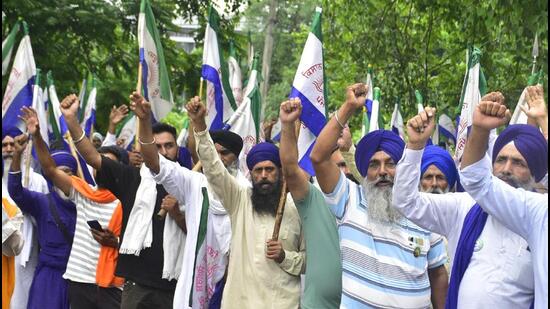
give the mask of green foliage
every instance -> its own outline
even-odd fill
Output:
[[[281,102],[287,98],[290,92],[292,83],[309,30],[314,10],[316,6],[320,5],[320,1],[312,0],[305,1],[278,1],[277,8],[277,22],[274,31],[274,42],[271,66],[270,83],[267,97],[263,98],[263,104],[266,104],[265,115],[266,120],[278,117],[279,106]],[[269,13],[269,0],[261,0],[250,4],[243,16],[246,22],[244,29],[246,34],[250,29],[252,35],[252,43],[257,53],[262,56],[265,31],[266,25]],[[248,45],[240,45],[245,47]]]
[[[480,47],[483,53],[481,61],[490,91],[501,90],[512,109],[526,84],[531,70],[533,37],[538,33],[540,49],[538,63],[548,76],[548,36],[547,2],[542,0],[521,1],[517,0],[459,1],[443,0],[439,1],[417,0],[402,1],[368,0],[306,0],[300,1],[278,0],[277,22],[274,32],[274,49],[271,67],[270,88],[264,101],[267,119],[277,117],[279,103],[288,95],[308,32],[315,7],[322,4],[325,71],[329,93],[329,112],[334,110],[343,103],[345,86],[365,79],[368,64],[372,64],[374,71],[374,84],[382,89],[381,106],[383,122],[388,125],[395,100],[400,97],[405,121],[416,112],[414,90],[419,89],[427,105],[432,105],[454,117],[458,112],[460,93],[466,67],[465,51],[468,45]],[[106,131],[110,106],[127,103],[129,93],[136,87],[138,54],[136,35],[139,1],[61,0],[5,0],[2,7],[6,17],[3,23],[3,37],[19,16],[28,22],[37,66],[44,72],[52,70],[60,98],[79,89],[80,81],[90,70],[98,77],[98,131]],[[161,35],[177,108],[165,120],[180,129],[184,114],[179,111],[184,101],[197,94],[202,62],[202,46],[208,1],[194,0],[150,0]],[[241,15],[222,21],[219,41],[223,50],[228,51],[229,40],[234,39],[245,81],[247,77],[247,32],[252,31],[252,42],[258,55],[262,53],[270,0],[249,1],[246,11]],[[172,21],[177,15],[186,17],[198,16],[202,28],[197,31],[197,48],[189,55],[168,38],[168,32],[175,30]],[[357,139],[360,129],[360,117],[354,117],[351,124]],[[229,11],[234,10],[246,0],[227,1]],[[245,26],[237,33],[235,27],[242,22]],[[3,87],[8,79],[4,76]]]
[[[374,84],[382,89],[381,109],[386,124],[390,118],[395,98],[400,97],[405,120],[416,113],[414,89],[419,89],[425,98],[425,105],[435,106],[453,117],[458,113],[460,93],[466,67],[465,51],[468,45],[480,47],[483,53],[481,62],[488,84],[488,90],[502,90],[510,107],[514,108],[531,72],[531,53],[534,36],[538,33],[540,46],[538,63],[547,75],[548,42],[544,39],[548,35],[547,2],[540,0],[525,2],[513,0],[467,1],[392,1],[324,0],[324,38],[326,72],[329,82],[330,108],[335,109],[343,102],[345,85],[365,80],[368,63],[372,64],[374,71]],[[360,116],[352,120],[353,130],[360,130]]]
[[[71,93],[78,93],[82,78],[92,71],[97,76],[98,84],[97,111],[97,131],[104,132],[107,128],[109,111],[112,105],[120,105],[128,102],[128,95],[136,88],[138,62],[137,17],[141,0],[125,1],[80,0],[7,0],[2,2],[2,10],[7,15],[3,23],[3,36],[6,36],[8,26],[13,25],[18,18],[24,19],[28,24],[36,64],[43,72],[52,71],[60,99]],[[186,17],[204,14],[210,2],[205,0],[179,0],[173,1],[151,0],[152,6],[164,49],[176,106],[180,107],[184,99],[197,92],[201,72],[202,50],[197,49],[189,55],[168,38],[168,31],[176,30],[172,22],[176,17],[176,13]],[[244,3],[244,0],[234,0],[229,2],[229,10],[235,10],[237,5]],[[4,89],[8,76],[3,76],[2,83]]]

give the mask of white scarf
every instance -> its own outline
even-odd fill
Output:
[[[141,181],[137,191],[134,203],[126,228],[121,246],[119,250],[120,254],[132,254],[139,256],[141,250],[147,248],[151,247],[152,239],[152,226],[153,214],[157,197],[156,183],[149,169],[143,164],[140,170]],[[180,275],[186,236],[171,216],[167,214],[165,218],[165,222],[163,234],[163,269],[162,278],[168,280],[177,279]],[[184,212],[185,206],[180,204],[180,211]]]
[[[147,248],[151,247],[152,239],[152,218],[157,196],[156,184],[148,168],[143,163],[140,170],[141,181],[136,193],[135,201],[128,220],[122,243],[119,250],[120,254],[132,254],[139,256],[141,250]]]
[[[165,222],[163,236],[163,244],[164,258],[162,278],[167,280],[178,279],[182,269],[182,264],[184,256],[184,252],[186,241],[186,236],[173,218],[168,213],[165,218]],[[184,212],[186,208],[184,204],[180,202],[178,202],[179,208],[182,213]]]

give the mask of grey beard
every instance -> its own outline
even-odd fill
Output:
[[[391,206],[393,193],[392,194],[393,187],[386,187],[380,188],[376,187],[376,183],[382,179],[380,178],[372,182],[364,178],[361,185],[366,194],[367,202],[367,212],[370,219],[382,223],[398,223],[403,217],[399,212]],[[393,183],[392,177],[386,177],[390,179]]]
[[[535,183],[535,182],[532,176],[531,176],[527,182],[521,182],[518,178],[513,175],[509,175],[502,173],[500,173],[496,175],[495,176],[515,188],[521,188],[527,191],[532,191],[534,187]]]
[[[425,193],[436,194],[445,194],[449,192],[449,188],[448,187],[444,190],[442,190],[438,187],[433,188],[433,187],[427,190],[423,190],[421,187],[421,192]]]
[[[238,160],[236,160],[228,166],[226,168],[228,171],[231,176],[236,177],[238,172]]]
[[[11,168],[12,158],[10,157],[8,158],[4,158],[4,165],[3,176],[2,174],[3,179],[7,179],[8,175],[9,172]]]

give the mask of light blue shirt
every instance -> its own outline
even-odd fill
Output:
[[[535,309],[548,308],[548,195],[536,193],[514,188],[492,175],[491,170],[491,161],[487,155],[483,159],[461,170],[460,175],[462,184],[465,189],[481,206],[489,214],[495,217],[511,230],[522,237],[528,242],[533,258],[535,282]]]
[[[369,218],[367,211],[368,207],[366,198],[361,186],[350,181],[341,172],[339,181],[334,191],[324,197],[337,220],[343,269],[341,308],[429,308],[431,294],[428,270],[443,265],[447,259],[444,242],[442,237],[421,228],[405,218],[396,223],[382,224]]]

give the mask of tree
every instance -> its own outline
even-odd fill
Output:
[[[482,64],[489,88],[502,91],[507,98],[508,105],[513,108],[527,82],[531,69],[531,47],[536,32],[540,38],[546,38],[548,32],[547,1],[530,1],[529,5],[519,1],[505,1],[493,0],[481,2],[473,1],[382,1],[335,0],[325,2],[324,21],[326,72],[329,82],[330,108],[335,109],[343,99],[345,84],[365,80],[368,63],[373,65],[376,85],[382,89],[382,108],[385,124],[390,119],[395,99],[400,96],[406,119],[415,113],[414,89],[420,89],[427,103],[456,117],[458,111],[461,87],[466,67],[465,50],[469,44],[480,47],[483,51]],[[548,73],[547,60],[548,46],[547,41],[541,41],[539,62],[544,72]],[[353,120],[354,129],[359,128],[360,118]]]
[[[6,16],[2,25],[13,25],[19,17],[28,23],[36,64],[43,72],[52,71],[60,97],[72,93],[78,93],[82,79],[90,71],[96,74],[98,81],[97,114],[97,130],[103,132],[107,129],[110,106],[128,103],[128,95],[136,87],[138,62],[137,27],[137,16],[141,1],[55,0],[7,0],[2,2],[2,9]],[[150,0],[161,36],[171,80],[171,84],[177,107],[181,106],[181,93],[194,94],[198,88],[202,55],[200,48],[190,54],[178,48],[175,43],[169,39],[167,32],[177,30],[172,22],[177,15],[188,17],[205,14],[210,1],[192,0],[160,1]],[[228,11],[235,11],[245,0],[233,0],[229,2]],[[8,77],[4,75],[2,84],[4,89]],[[7,27],[2,28],[5,36]]]

